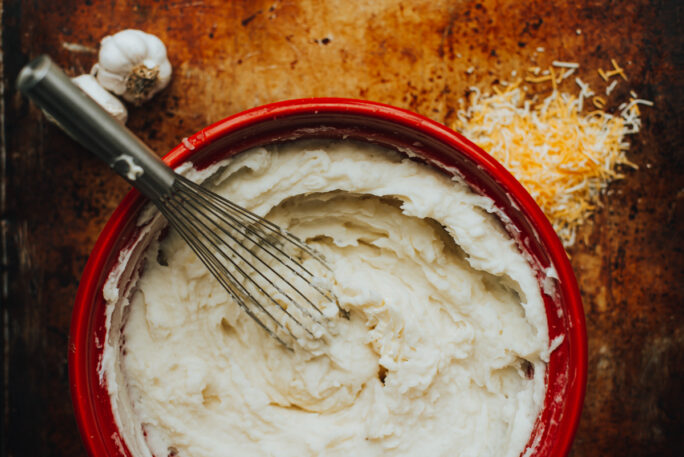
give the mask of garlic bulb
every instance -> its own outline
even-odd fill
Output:
[[[140,104],[148,100],[158,92],[167,86],[170,80],[172,69],[166,53],[166,47],[158,37],[138,30],[128,29],[102,39],[99,54],[99,60],[94,69],[98,82],[105,88],[135,104]]]
[[[89,74],[85,74],[71,79],[75,84],[114,117],[124,123],[126,122],[128,116],[127,109],[120,100],[109,92],[99,84],[95,77]]]

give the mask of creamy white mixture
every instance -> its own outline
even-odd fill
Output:
[[[334,291],[342,307],[350,311],[350,320],[335,319],[336,336],[321,350],[289,352],[269,337],[235,304],[174,232],[158,244],[154,235],[162,223],[152,216],[135,248],[122,253],[120,266],[111,274],[104,293],[109,303],[109,331],[101,366],[125,442],[136,456],[385,456],[519,456],[528,441],[545,396],[544,376],[549,344],[545,312],[539,286],[532,269],[493,213],[493,202],[439,172],[378,147],[356,143],[309,141],[253,150],[237,156],[209,180],[216,191],[306,239],[327,258],[335,277]],[[144,259],[144,272],[130,266]]]

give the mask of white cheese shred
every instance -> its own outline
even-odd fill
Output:
[[[565,68],[569,68],[574,69],[579,68],[579,64],[574,62],[553,61],[552,64],[554,67]]]

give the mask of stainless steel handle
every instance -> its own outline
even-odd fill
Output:
[[[33,60],[22,69],[17,80],[17,85],[20,91],[56,120],[59,126],[72,137],[108,164],[120,175],[145,195],[153,200],[158,201],[168,195],[175,180],[175,173],[155,155],[152,150],[120,122],[111,116],[92,99],[73,83],[67,75],[47,56],[43,55]]]

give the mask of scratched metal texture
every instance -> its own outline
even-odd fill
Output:
[[[483,0],[479,1],[407,0],[325,1],[231,1],[212,0],[156,1],[0,0],[2,7],[2,176],[2,281],[3,375],[1,455],[5,456],[85,456],[70,406],[67,370],[67,343],[72,305],[82,268],[100,230],[127,189],[127,184],[44,120],[39,111],[16,93],[13,81],[21,66],[40,53],[48,53],[72,75],[88,72],[96,58],[94,51],[101,37],[124,28],[138,28],[159,35],[168,47],[175,74],[170,87],[145,106],[130,109],[129,127],[161,154],[203,126],[250,107],[272,101],[309,96],[343,96],[376,100],[413,110],[449,125],[469,86],[485,88],[533,65],[547,66],[555,59],[581,62],[580,76],[596,88],[604,87],[595,70],[609,67],[609,58],[617,58],[630,77],[628,85],[622,81],[607,103],[611,108],[627,98],[629,88],[655,103],[655,109],[643,109],[643,131],[633,139],[629,156],[640,168],[613,185],[591,222],[580,230],[581,241],[569,251],[584,298],[589,340],[589,379],[585,407],[571,456],[676,456],[684,449],[684,281],[683,240],[684,200],[682,120],[683,8],[679,0],[645,1],[584,0],[569,2]]]

